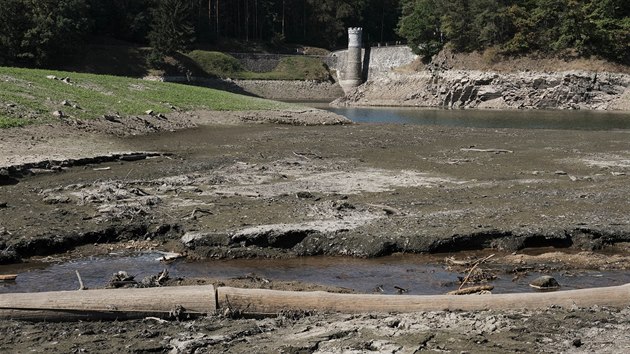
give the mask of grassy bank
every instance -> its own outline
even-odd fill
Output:
[[[269,72],[254,72],[246,70],[237,59],[225,53],[208,51],[195,50],[185,55],[192,60],[197,68],[201,70],[201,75],[214,77],[244,79],[253,80],[257,79],[264,80],[308,80],[327,81],[330,77],[330,73],[324,63],[319,59],[314,57],[300,56],[290,56],[281,58],[276,68]]]
[[[281,108],[289,106],[282,103],[239,95],[217,90],[171,83],[153,82],[113,76],[42,70],[0,67],[0,128],[20,126],[36,123],[46,123],[60,118],[55,116],[53,112],[61,111],[66,118],[89,119],[101,116],[118,114],[122,116],[140,115],[149,110],[159,113],[166,113],[172,110],[172,106],[182,110],[206,109],[211,110],[259,110]],[[69,82],[65,82],[62,78],[69,78]]]
[[[151,48],[132,45],[122,42],[114,44],[94,44],[87,46],[84,52],[78,53],[62,67],[57,69],[71,71],[133,77],[141,77],[149,75],[162,76],[184,76],[188,74],[198,77],[227,78],[253,80],[307,80],[328,81],[331,75],[330,71],[320,58],[306,55],[300,55],[286,56],[280,59],[278,65],[272,70],[268,72],[255,72],[247,70],[238,59],[224,52],[204,50],[194,50],[190,52],[181,52],[164,57],[161,63],[150,63],[149,59]],[[309,48],[309,52],[319,55],[326,55],[325,50]]]

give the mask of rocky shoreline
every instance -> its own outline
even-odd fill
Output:
[[[491,109],[572,109],[618,111],[630,111],[630,75],[620,73],[577,71],[555,72],[536,72],[530,71],[506,73],[501,72],[470,70],[446,70],[439,67],[428,67],[431,69],[414,73],[402,73],[390,72],[373,76],[364,84],[346,96],[335,101],[332,105],[363,106],[407,106],[457,109],[464,108]]]

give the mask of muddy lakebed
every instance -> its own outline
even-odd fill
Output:
[[[427,125],[379,124],[326,124],[322,125],[270,124],[243,113],[227,124],[199,113],[191,119],[198,127],[178,131],[119,137],[74,127],[54,127],[1,133],[2,151],[15,151],[16,159],[33,151],[24,164],[3,165],[0,212],[0,273],[18,273],[16,284],[4,284],[0,291],[37,291],[78,288],[75,269],[89,279],[89,266],[99,270],[88,287],[104,286],[112,272],[124,270],[142,277],[167,267],[178,283],[212,282],[282,289],[324,289],[334,291],[372,292],[381,285],[385,293],[394,293],[395,285],[415,294],[443,293],[458,288],[458,276],[466,275],[467,266],[494,253],[482,267],[495,277],[497,291],[532,291],[526,285],[533,276],[551,273],[567,288],[622,284],[628,281],[630,228],[630,130],[603,131],[451,127]],[[4,323],[0,332],[21,334],[18,339],[5,339],[0,347],[12,351],[32,345],[59,351],[100,348],[95,343],[106,340],[113,349],[124,345],[117,338],[129,339],[143,332],[148,338],[129,340],[128,351],[214,352],[250,350],[300,352],[336,352],[344,350],[398,352],[410,349],[522,351],[617,348],[630,342],[627,335],[616,342],[594,333],[605,329],[600,319],[607,318],[607,333],[618,336],[629,328],[626,310],[602,309],[548,310],[540,312],[393,315],[376,314],[360,316],[314,314],[263,320],[211,317],[186,323],[125,322],[126,333],[111,333],[107,325],[83,324],[77,332],[89,334],[78,337],[61,324]],[[159,264],[157,252],[175,252],[186,256],[170,264]],[[64,343],[49,338],[51,333],[63,332]],[[302,331],[313,326],[322,328],[322,333]],[[69,158],[50,160],[47,153]],[[31,276],[33,285],[18,284]],[[574,327],[557,329],[569,321]],[[80,140],[67,139],[73,132]],[[281,343],[281,336],[293,338]]]

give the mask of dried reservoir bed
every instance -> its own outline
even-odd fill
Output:
[[[396,125],[338,125],[303,126],[246,123],[225,125],[209,124],[181,131],[120,138],[84,132],[89,156],[115,156],[108,159],[54,161],[23,168],[5,169],[1,197],[0,249],[5,263],[34,256],[62,253],[79,246],[150,238],[163,251],[185,251],[193,258],[287,257],[315,255],[381,256],[394,253],[445,252],[489,248],[514,251],[529,247],[571,247],[582,250],[593,250],[630,240],[630,198],[630,131],[578,131],[456,128]],[[40,161],[47,161],[45,152],[55,153],[82,145],[47,133],[34,137],[42,141],[14,155],[46,146]],[[111,151],[155,152],[151,154],[112,155]],[[5,146],[22,135],[3,137]],[[33,141],[24,129],[25,142]]]
[[[233,113],[200,112],[187,117],[168,117],[174,128],[199,125],[192,129],[146,135],[116,137],[102,132],[121,133],[127,121],[45,126],[0,131],[0,148],[4,151],[0,176],[0,261],[10,264],[35,257],[71,258],[126,249],[186,252],[189,258],[289,257],[319,255],[374,257],[395,253],[444,252],[490,248],[503,251],[502,260],[516,264],[536,264],[559,259],[576,268],[627,269],[630,232],[630,132],[451,128],[397,125],[299,125],[302,119],[315,115],[317,123],[341,123],[321,118],[323,112]],[[424,313],[404,315],[367,314],[358,316],[287,313],[273,319],[230,319],[219,315],[190,322],[129,321],[113,327],[105,323],[52,324],[5,321],[0,326],[0,349],[17,352],[35,348],[61,352],[123,348],[133,351],[247,351],[324,352],[351,351],[412,352],[416,350],[561,352],[573,349],[618,351],[628,347],[628,310],[597,309],[464,313]],[[571,252],[526,256],[517,251],[532,247],[568,248]],[[282,122],[291,124],[257,124],[261,122]],[[602,250],[604,255],[581,251]]]

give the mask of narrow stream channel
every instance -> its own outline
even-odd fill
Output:
[[[458,276],[466,275],[448,270],[444,264],[439,264],[439,256],[431,256],[427,264],[427,256],[413,255],[397,255],[373,259],[361,259],[337,257],[312,257],[278,260],[219,260],[200,262],[190,262],[179,260],[170,264],[163,264],[158,260],[163,254],[152,252],[146,253],[92,257],[61,263],[20,264],[0,267],[0,274],[13,272],[18,274],[17,282],[0,282],[0,293],[15,292],[34,292],[78,289],[79,285],[75,272],[79,271],[86,287],[91,288],[104,287],[115,272],[124,271],[135,276],[138,281],[147,276],[155,275],[164,269],[168,270],[171,278],[204,277],[222,279],[241,277],[253,274],[272,281],[298,281],[352,289],[362,293],[372,293],[380,285],[384,294],[393,294],[397,292],[395,286],[407,289],[409,294],[442,294],[458,288]],[[559,281],[563,290],[618,285],[630,283],[630,273],[625,271],[561,271],[550,273]],[[496,268],[491,268],[498,278],[489,283],[495,286],[494,293],[528,292],[535,291],[527,285],[542,273],[533,271],[515,281],[507,268]]]

